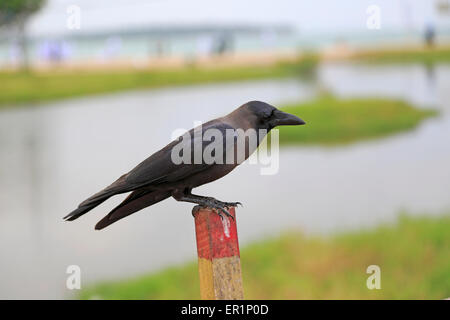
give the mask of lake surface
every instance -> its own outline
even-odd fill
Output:
[[[172,132],[178,128],[190,129],[196,121],[204,121],[225,114],[247,100],[263,100],[275,105],[312,98],[319,90],[327,89],[341,96],[385,96],[402,98],[422,108],[434,108],[441,111],[441,116],[427,120],[416,130],[377,140],[336,147],[290,147],[281,149],[279,173],[275,175],[260,175],[260,166],[244,164],[219,181],[196,189],[196,193],[210,195],[222,200],[244,202],[244,207],[238,209],[238,226],[241,245],[289,229],[297,228],[309,233],[329,233],[375,225],[396,220],[399,212],[405,210],[412,214],[441,214],[450,208],[450,65],[437,65],[429,69],[419,65],[386,66],[327,64],[320,68],[316,83],[312,84],[296,79],[269,80],[136,91],[49,103],[42,107],[0,111],[0,235],[0,298],[68,298],[75,292],[65,289],[67,265],[80,265],[82,273],[82,286],[96,281],[127,277],[196,258],[193,218],[190,213],[192,205],[170,199],[135,214],[100,232],[93,229],[95,224],[123,199],[125,195],[114,197],[74,223],[64,222],[61,218],[75,208],[78,203],[104,187],[170,141]]]

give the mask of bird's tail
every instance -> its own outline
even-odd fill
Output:
[[[79,204],[78,208],[73,211],[63,218],[67,221],[73,221],[102,203],[112,196],[118,194],[123,193],[129,191],[126,187],[125,180],[126,175],[123,175],[117,180],[112,184],[99,192],[95,194]]]
[[[144,208],[154,204],[163,200],[171,196],[171,191],[152,191],[140,189],[133,192],[121,203],[115,208],[106,216],[97,223],[95,227],[96,230],[100,230],[121,219]]]

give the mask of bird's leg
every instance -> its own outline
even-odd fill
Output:
[[[211,208],[223,218],[222,213],[229,217],[234,218],[228,211],[227,209],[231,207],[235,207],[240,204],[243,205],[239,202],[223,202],[216,199],[212,197],[201,196],[192,194],[189,189],[182,192],[178,191],[173,192],[172,195],[177,201],[181,201],[195,203],[202,207],[207,208]],[[195,211],[199,208],[194,208]]]

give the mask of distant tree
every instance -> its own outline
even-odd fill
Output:
[[[12,28],[17,32],[19,45],[21,50],[22,58],[22,68],[27,69],[29,65],[26,31],[26,24],[31,16],[44,6],[46,0],[0,0],[0,27],[4,26]]]

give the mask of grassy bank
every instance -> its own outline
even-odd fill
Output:
[[[284,143],[307,144],[320,144],[329,145],[352,142],[365,139],[376,138],[412,129],[418,126],[422,120],[434,115],[436,111],[417,109],[403,101],[386,99],[372,98],[348,99],[339,99],[332,96],[324,96],[306,103],[289,105],[282,110],[298,115],[308,123],[305,127],[280,127],[280,141]]]
[[[287,233],[279,237],[250,245],[241,251],[241,258],[246,299],[442,299],[450,296],[450,218],[450,214],[439,217],[412,217],[401,216],[397,223],[391,226],[381,226],[374,229],[342,234],[327,238],[310,238],[296,232]],[[82,291],[81,298],[120,299],[199,299],[199,292],[197,268],[196,262],[171,268],[153,274],[116,282],[98,284]],[[381,290],[368,290],[366,286],[367,277],[366,268],[373,264],[381,267]]]
[[[372,50],[359,52],[352,56],[350,60],[373,63],[394,63],[398,64],[409,63],[421,63],[425,64],[442,63],[450,63],[450,47],[441,47],[433,48],[420,47],[416,48],[394,49],[386,49]]]
[[[295,76],[311,76],[319,63],[319,56],[315,53],[304,53],[302,59],[297,62],[288,62],[265,66],[233,67],[223,67],[215,69],[206,69],[193,66],[172,70],[137,70],[107,71],[103,70],[83,71],[74,71],[64,70],[41,72],[0,72],[0,109],[7,106],[12,107],[27,103],[36,103],[68,98],[134,89],[155,88],[159,87],[209,83]],[[383,63],[423,63],[450,62],[450,47],[440,47],[435,49],[419,48],[393,49],[381,49],[365,51],[359,51],[344,59],[352,61]]]
[[[283,77],[307,74],[317,65],[317,59],[308,58],[296,63],[281,63],[271,66],[234,67],[215,69],[203,69],[194,67],[175,70],[132,71],[95,71],[28,73],[16,73],[6,72],[0,73],[0,107],[11,106],[26,103],[33,103],[96,94],[126,90],[207,83]]]

